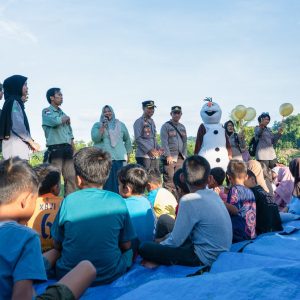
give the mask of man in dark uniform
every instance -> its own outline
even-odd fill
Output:
[[[137,163],[143,166],[147,170],[154,169],[159,171],[159,160],[160,156],[163,152],[163,150],[158,144],[156,137],[156,127],[152,117],[154,113],[155,104],[151,99],[146,101],[142,102],[143,114],[140,118],[136,120],[133,127],[134,131],[135,140],[137,145],[136,155],[136,159]]]
[[[76,183],[75,178],[76,178],[73,160],[74,139],[70,122],[70,117],[63,112],[59,106],[63,103],[63,97],[60,88],[52,88],[47,91],[46,97],[51,106],[42,110],[42,127],[43,127],[46,139],[46,144],[48,148],[48,159],[50,163],[58,168],[62,173],[64,180],[65,196],[76,190]]]
[[[182,110],[180,106],[173,106],[171,109],[171,120],[163,124],[160,133],[162,146],[165,150],[164,155],[162,159],[164,169],[163,174],[163,186],[167,189],[174,194],[176,190],[173,182],[173,178],[174,174],[178,169],[182,167],[183,162],[187,155],[187,136],[185,126],[179,122],[182,115]]]

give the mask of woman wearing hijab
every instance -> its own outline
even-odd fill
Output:
[[[281,211],[284,208],[289,204],[291,199],[294,186],[294,179],[290,171],[289,167],[283,166],[279,166],[272,169],[272,172],[275,172],[277,175],[275,184],[276,186],[274,190],[274,196],[275,202],[278,206]]]
[[[2,153],[5,160],[11,157],[18,156],[22,159],[29,159],[30,150],[35,151],[39,150],[39,145],[33,141],[30,134],[30,130],[28,120],[25,111],[24,103],[26,102],[28,93],[27,78],[20,75],[14,75],[4,80],[3,86],[5,102],[4,103],[0,119],[0,140],[2,140]]]
[[[243,152],[245,152],[246,148],[246,146],[245,139],[243,134],[238,134],[235,132],[234,123],[230,120],[226,122],[225,123],[224,125],[225,131],[229,139],[230,144],[232,149],[232,159],[237,160],[243,160]]]
[[[269,170],[275,167],[277,162],[277,159],[275,151],[274,146],[281,137],[283,130],[282,128],[279,128],[278,133],[274,134],[271,129],[267,127],[270,122],[270,116],[268,112],[263,112],[258,118],[259,125],[255,127],[255,138],[257,142],[258,140],[256,151],[256,159],[262,163],[264,163]]]
[[[103,189],[118,193],[118,185],[117,174],[119,169],[125,165],[128,160],[129,155],[132,150],[131,140],[127,129],[124,123],[115,118],[114,112],[111,106],[105,105],[102,110],[100,121],[94,124],[91,131],[91,137],[95,147],[98,147],[110,153],[112,161],[112,166],[110,174],[108,179]]]
[[[253,172],[256,177],[257,183],[257,185],[259,185],[268,193],[270,192],[268,187],[264,178],[263,171],[261,164],[258,161],[254,160],[249,160],[247,163],[247,168]]]
[[[290,171],[294,178],[294,186],[291,200],[288,206],[288,212],[291,213],[295,214],[300,215],[300,159],[299,157],[294,159],[290,162],[289,167]]]

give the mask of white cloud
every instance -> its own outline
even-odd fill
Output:
[[[38,40],[36,36],[22,25],[18,23],[12,21],[4,20],[0,20],[0,37],[10,39],[16,40],[20,42],[26,42],[28,41],[37,44]]]

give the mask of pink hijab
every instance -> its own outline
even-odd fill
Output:
[[[278,170],[276,189],[274,190],[274,194],[275,202],[281,207],[286,207],[286,205],[290,202],[294,186],[294,179],[288,167],[284,166],[280,166]]]

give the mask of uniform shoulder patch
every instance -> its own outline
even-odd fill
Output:
[[[46,109],[45,108],[43,112],[45,112],[43,113],[47,115],[51,113],[51,111],[47,108]]]

